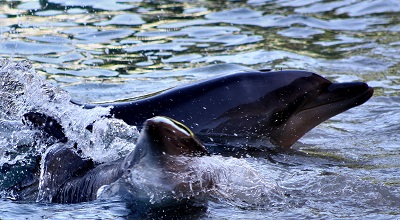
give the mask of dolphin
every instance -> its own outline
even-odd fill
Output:
[[[86,158],[78,153],[72,144],[59,142],[49,147],[42,158],[38,197],[38,201],[60,203],[76,203],[90,201],[100,198],[105,198],[116,196],[136,205],[151,207],[169,206],[173,204],[189,203],[204,195],[207,191],[213,187],[214,183],[211,177],[202,175],[198,176],[194,175],[196,166],[192,161],[192,157],[200,157],[210,155],[192,131],[182,124],[170,118],[158,116],[145,121],[135,148],[127,156],[114,161],[96,165],[90,158]],[[26,118],[41,122],[48,121],[42,114],[28,114]],[[65,140],[62,135],[60,140]]]
[[[219,142],[226,145],[230,141],[240,140],[245,145],[260,142],[265,143],[269,142],[278,147],[288,148],[310,130],[324,121],[351,108],[362,104],[372,97],[373,89],[363,82],[333,83],[327,79],[315,73],[304,71],[286,70],[288,71],[269,71],[241,72],[217,77],[163,91],[153,96],[129,102],[96,104],[83,104],[84,108],[93,108],[97,106],[112,106],[109,116],[124,120],[128,124],[140,127],[145,120],[157,115],[167,116],[185,124],[207,145]]]

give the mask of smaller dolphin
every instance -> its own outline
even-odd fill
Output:
[[[191,158],[208,155],[207,151],[203,145],[186,126],[170,118],[159,116],[146,120],[134,150],[125,157],[115,161],[96,165],[91,159],[86,159],[77,153],[73,146],[60,142],[49,148],[43,156],[40,179],[38,200],[59,203],[79,203],[112,196],[117,196],[131,203],[152,207],[190,202],[203,195],[213,187],[214,183],[211,177],[194,175],[195,164],[191,163]],[[47,121],[37,119],[41,115],[29,114],[28,118],[38,121]]]

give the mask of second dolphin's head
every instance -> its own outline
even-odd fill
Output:
[[[121,165],[124,173],[123,177],[114,183],[100,190],[100,198],[105,196],[116,195],[121,196],[130,202],[136,205],[142,205],[152,207],[160,207],[167,205],[185,203],[198,198],[202,198],[203,194],[213,187],[213,180],[207,176],[200,175],[195,171],[194,157],[198,157],[208,155],[207,151],[202,144],[186,126],[170,118],[159,116],[149,119],[145,122],[135,149],[126,157]]]

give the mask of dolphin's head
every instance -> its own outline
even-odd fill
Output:
[[[129,167],[134,167],[135,165],[144,161],[150,161],[159,165],[163,165],[168,160],[167,158],[171,156],[201,156],[209,154],[203,145],[193,133],[191,130],[181,123],[167,117],[162,116],[158,116],[147,120],[144,124],[137,142],[135,150],[128,156],[126,158],[124,162],[125,170]]]
[[[240,90],[241,92],[227,98],[243,104],[237,105],[225,112],[214,120],[211,129],[205,130],[204,141],[207,141],[207,137],[216,134],[214,140],[220,135],[221,138],[232,138],[239,141],[244,138],[252,143],[252,139],[258,144],[262,140],[268,139],[274,145],[280,147],[289,147],[307,132],[327,119],[351,108],[364,103],[373,95],[373,89],[366,84],[358,82],[350,83],[333,83],[327,79],[314,73],[303,71],[279,71],[275,72],[270,72],[244,73],[239,77],[241,84],[236,86],[236,90]]]
[[[155,156],[165,155],[178,156],[202,156],[208,154],[207,150],[190,129],[183,124],[168,117],[159,116],[147,120],[144,125],[141,136],[143,139],[139,138],[138,145],[147,144],[153,145],[146,149],[150,150],[151,148],[151,153]]]
[[[300,77],[288,85],[278,90],[276,94],[281,100],[280,104],[272,111],[267,119],[269,124],[272,125],[269,134],[270,141],[275,145],[283,147],[289,147],[307,132],[319,124],[328,119],[351,108],[362,104],[372,97],[374,90],[365,83],[358,82],[348,83],[334,83],[316,74],[312,74],[307,77]]]
[[[206,176],[196,175],[196,170],[195,158],[209,154],[202,143],[195,137],[191,130],[182,124],[170,118],[158,116],[145,121],[135,148],[123,161],[121,167],[124,173],[123,177],[116,182],[102,189],[100,197],[114,195],[122,196],[127,200],[138,205],[143,205],[153,207],[161,207],[164,203],[168,205],[191,201],[194,197],[201,199],[205,192],[213,187],[213,181]]]

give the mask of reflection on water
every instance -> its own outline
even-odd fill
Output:
[[[392,203],[390,196],[399,196],[399,116],[400,44],[400,2],[395,0],[335,0],[331,1],[309,0],[186,1],[108,0],[43,0],[39,1],[3,1],[0,6],[0,57],[18,60],[27,59],[31,61],[39,74],[48,80],[66,89],[74,99],[86,102],[93,102],[125,99],[158,91],[186,82],[205,78],[231,71],[242,70],[248,68],[305,69],[318,72],[335,81],[365,81],[375,88],[375,98],[364,105],[336,117],[307,134],[296,146],[301,153],[279,155],[274,158],[279,163],[271,165],[269,160],[250,161],[254,168],[266,173],[272,169],[276,169],[275,181],[292,193],[293,203],[292,211],[278,209],[266,210],[240,210],[226,204],[210,203],[208,217],[228,217],[261,216],[319,218],[346,217],[350,218],[359,216],[389,218],[398,213],[399,205]],[[196,67],[204,67],[218,63],[230,63],[239,65],[223,65],[192,71]],[[332,194],[325,200],[321,197]],[[6,143],[9,137],[0,141]]]

